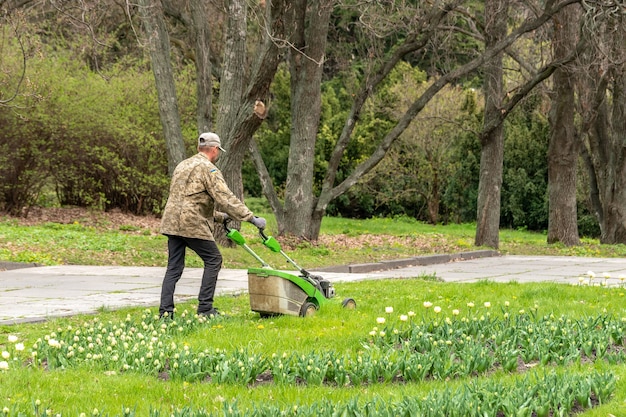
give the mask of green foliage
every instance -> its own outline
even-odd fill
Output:
[[[550,136],[548,120],[540,111],[539,107],[542,103],[535,97],[530,97],[517,107],[507,119],[505,124],[506,134],[504,156],[501,223],[504,227],[517,228],[526,228],[530,230],[547,230],[548,207],[547,186],[547,153]]]
[[[450,151],[450,158],[448,162],[451,166],[451,172],[442,197],[442,213],[445,222],[462,223],[476,221],[478,182],[479,176],[481,152],[480,143],[475,133],[480,130],[482,123],[482,106],[478,101],[478,96],[474,90],[465,91],[458,120],[459,125],[464,128],[455,133],[452,139],[452,147]]]
[[[50,175],[51,168],[48,160],[40,156],[44,154],[50,154],[53,147],[51,141],[46,140],[45,127],[39,122],[28,124],[11,115],[7,109],[0,107],[0,135],[3,139],[0,145],[0,176],[2,180],[0,184],[0,209],[14,215],[21,214],[23,209],[33,205],[37,200],[46,183],[45,179]]]
[[[33,82],[26,78],[21,86],[27,93],[17,97],[23,99],[0,107],[0,166],[0,209],[13,214],[20,214],[23,210],[36,202],[50,172],[50,167],[47,158],[40,156],[50,154],[54,149],[54,143],[48,139],[46,120],[39,120],[29,123],[29,110],[40,102],[46,91],[38,91],[39,82],[35,76]],[[0,84],[6,93],[11,94],[18,91],[20,75],[24,69],[23,56],[15,38],[4,39],[2,47],[2,70],[0,74]],[[27,54],[33,53],[27,50],[32,46],[34,52],[39,45],[26,45]],[[25,115],[17,113],[20,109],[24,109]],[[2,94],[2,99],[9,98]]]
[[[28,79],[36,79],[38,84],[27,84],[28,90],[18,97],[18,107],[24,110],[0,107],[1,131],[6,140],[2,143],[3,157],[12,163],[2,164],[3,183],[0,193],[3,208],[13,214],[36,202],[43,188],[55,189],[59,204],[98,208],[102,209],[117,208],[135,213],[158,213],[163,207],[168,185],[167,164],[159,121],[156,96],[151,73],[133,68],[113,66],[105,78],[72,59],[70,52],[54,51],[42,46],[42,56],[29,58]]]
[[[475,140],[472,135],[458,133],[458,126],[471,127],[470,123],[479,124],[474,103],[476,99],[472,91],[464,92],[455,88],[446,88],[428,104],[400,138],[395,141],[385,158],[362,183],[356,190],[373,196],[375,210],[369,215],[408,215],[422,221],[438,223],[442,214],[443,221],[467,221],[474,217],[463,218],[473,204],[469,197],[476,195],[478,169]],[[397,104],[393,111],[402,114],[414,99],[429,85],[423,82],[423,74],[415,72],[409,76],[405,72],[402,81],[393,86]],[[465,102],[457,100],[460,94],[464,95]]]
[[[272,95],[271,110],[267,119],[257,133],[257,141],[266,166],[270,174],[277,194],[282,197],[287,179],[287,172],[291,132],[290,91],[290,78],[287,67],[281,66],[275,77],[272,87]],[[326,173],[327,163],[341,132],[351,101],[342,76],[323,83],[321,118],[316,144],[314,172],[314,191],[319,189]],[[356,133],[357,140],[351,141],[341,163],[337,177],[338,181],[343,180],[363,157],[365,151],[373,149],[374,143],[372,137],[380,138],[386,128],[384,120],[377,120],[363,126]],[[246,160],[243,169],[243,188],[253,196],[261,196],[261,188],[256,171],[251,160]],[[369,120],[369,115],[363,119]]]

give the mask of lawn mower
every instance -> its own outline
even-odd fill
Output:
[[[295,275],[285,272],[275,270],[268,264],[247,245],[244,238],[238,230],[229,228],[227,220],[224,224],[227,238],[243,248],[261,263],[261,268],[248,268],[248,288],[251,310],[257,312],[263,317],[269,317],[277,315],[288,315],[305,317],[314,315],[317,310],[335,296],[335,290],[331,282],[318,275],[314,275],[297,265],[282,249],[278,241],[274,238],[265,234],[263,229],[258,229],[260,234],[263,244],[273,252],[282,254],[292,266],[299,270],[300,275]],[[343,307],[349,309],[356,309],[356,301],[351,298],[345,298],[342,303]]]

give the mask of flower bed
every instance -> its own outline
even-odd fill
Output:
[[[575,319],[552,315],[538,316],[524,311],[510,312],[507,305],[497,317],[491,314],[491,306],[488,302],[480,312],[471,304],[463,317],[455,309],[450,317],[444,317],[438,307],[426,302],[420,318],[413,312],[396,316],[390,306],[376,321],[376,326],[366,335],[355,353],[324,350],[305,352],[276,352],[268,356],[246,349],[230,351],[219,349],[194,350],[184,343],[174,342],[206,325],[207,319],[185,311],[175,320],[163,320],[147,309],[138,321],[128,315],[124,321],[103,323],[97,317],[79,327],[60,328],[39,339],[28,351],[16,336],[9,335],[7,349],[2,351],[1,373],[22,366],[44,367],[49,370],[82,367],[111,374],[134,372],[161,378],[204,383],[253,385],[270,383],[292,385],[350,387],[381,383],[417,383],[430,380],[447,380],[496,372],[523,373],[510,388],[511,393],[502,396],[502,387],[495,381],[463,384],[456,390],[434,391],[424,398],[408,398],[399,402],[386,402],[381,399],[336,404],[322,401],[312,405],[299,407],[297,415],[355,415],[351,410],[371,410],[364,415],[400,415],[448,416],[497,415],[567,415],[571,412],[606,402],[615,390],[615,377],[610,373],[593,372],[589,375],[571,375],[545,371],[525,372],[537,366],[563,365],[603,360],[613,364],[626,362],[626,319],[605,315]],[[289,415],[293,410],[280,410],[268,404],[253,410],[238,411],[237,403],[225,403],[224,415]],[[208,415],[205,411],[186,409],[180,415]],[[19,415],[6,407],[3,415]]]

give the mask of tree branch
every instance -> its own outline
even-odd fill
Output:
[[[14,30],[16,37],[18,43],[22,54],[22,71],[20,75],[19,79],[12,96],[4,100],[0,100],[0,104],[5,105],[9,103],[14,100],[17,96],[20,90],[21,85],[25,78],[25,76],[27,65],[26,51],[21,37],[20,37],[16,27],[14,27]]]
[[[356,95],[355,99],[346,122],[329,161],[326,176],[323,182],[317,209],[324,210],[329,202],[333,199],[334,192],[331,192],[340,162],[349,142],[357,120],[367,99],[372,95],[378,86],[389,74],[403,57],[424,47],[432,37],[439,24],[461,1],[453,1],[425,16],[423,29],[418,33],[410,34],[404,43],[395,49],[378,71],[372,77],[365,80],[361,89]],[[418,38],[417,34],[422,35]]]
[[[571,4],[578,3],[582,0],[565,0],[558,2],[548,1],[542,15],[535,19],[527,21],[502,40],[473,60],[438,79],[414,102],[392,130],[384,137],[381,143],[368,159],[357,166],[351,174],[340,184],[331,189],[335,176],[329,173],[323,185],[322,191],[318,199],[317,210],[325,210],[329,202],[343,194],[351,187],[364,175],[373,169],[382,159],[392,144],[408,126],[414,118],[434,96],[440,90],[447,84],[455,81],[479,68],[486,62],[506,48],[513,44],[519,37],[540,27],[549,20],[561,9]],[[340,138],[341,146],[338,142],[331,162],[335,161],[336,165],[329,164],[329,170],[336,169],[346,147],[355,123],[355,116],[360,110],[356,102]],[[362,98],[363,102],[371,94],[371,90],[361,90],[367,92],[366,96]],[[515,105],[521,98],[515,100]]]

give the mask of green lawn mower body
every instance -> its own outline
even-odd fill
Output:
[[[310,316],[328,300],[323,293],[303,277],[283,272],[265,268],[249,268],[248,273],[248,289],[251,309],[263,316],[281,315]]]
[[[246,244],[245,240],[238,230],[228,228],[226,223],[227,237],[243,248],[262,264],[261,268],[248,268],[248,288],[251,310],[257,312],[263,317],[279,315],[287,315],[307,317],[312,315],[331,298],[335,297],[335,291],[331,282],[319,276],[311,274],[299,266],[283,252],[278,241],[271,236],[265,235],[262,229],[258,229],[264,245],[274,252],[280,253],[293,265],[299,270],[301,274],[297,275],[273,269]],[[357,303],[352,299],[345,299],[342,304],[346,308],[355,308]]]

